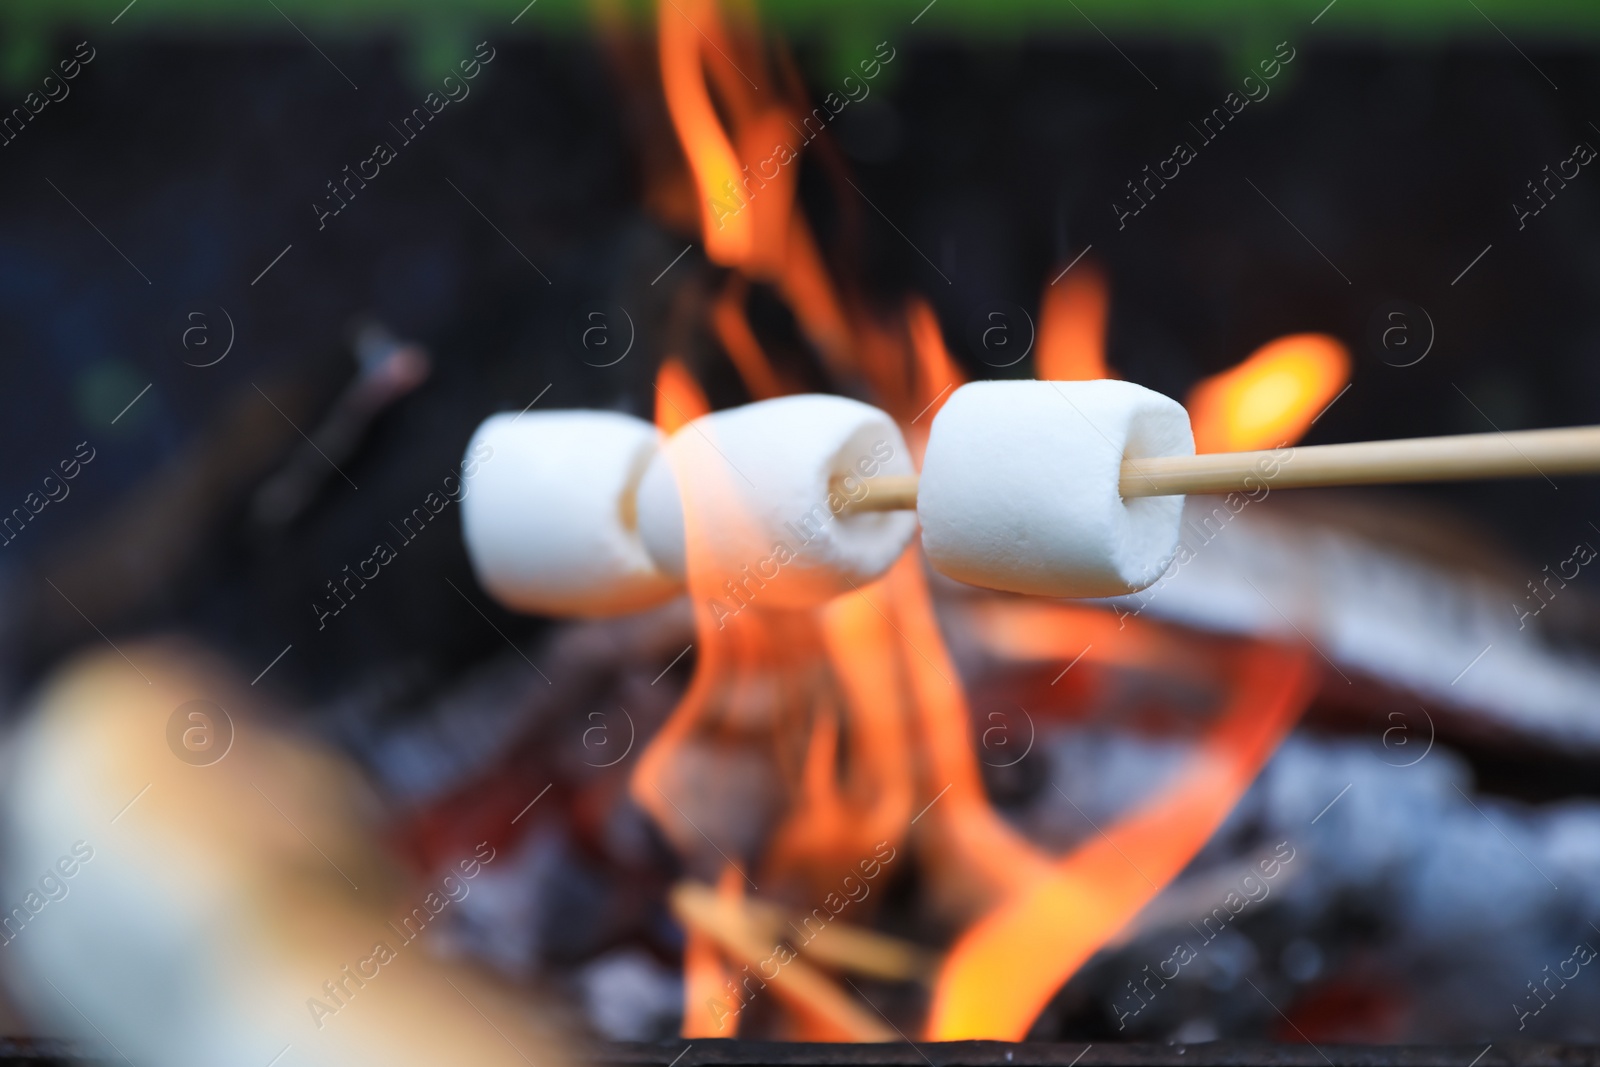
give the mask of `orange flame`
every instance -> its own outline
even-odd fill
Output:
[[[906,322],[914,363],[914,382],[908,384],[911,397],[929,398],[921,411],[912,416],[924,434],[950,393],[965,383],[966,379],[949,353],[936,316],[931,306],[922,298],[914,297],[908,302]]]
[[[722,951],[708,934],[691,928],[686,933],[684,956],[684,1010],[681,1032],[685,1037],[698,1038],[737,1037],[739,1014],[725,1006],[727,990],[733,982],[734,970]],[[743,895],[743,881],[732,867],[726,867],[717,885],[719,897],[737,902]]]
[[[659,49],[665,95],[669,112],[683,145],[699,191],[700,213],[707,255],[712,261],[726,266],[748,263],[754,246],[754,215],[737,209],[737,191],[742,178],[740,161],[714,109],[701,61],[701,25],[720,25],[714,0],[677,0],[659,8]]]
[[[1046,287],[1042,301],[1035,361],[1037,378],[1044,380],[1091,380],[1113,377],[1107,366],[1105,342],[1109,307],[1109,292],[1104,276],[1092,262],[1086,262],[1070,270],[1057,282]]]
[[[1032,845],[990,805],[979,769],[966,693],[940,632],[920,554],[913,548],[882,579],[814,611],[751,611],[725,629],[707,606],[723,576],[706,573],[691,494],[685,492],[685,530],[699,660],[687,694],[638,760],[630,789],[692,866],[722,872],[724,893],[743,893],[743,872],[731,883],[733,862],[756,862],[765,892],[812,899],[878,841],[914,844],[932,912],[963,932],[940,973],[926,1029],[931,1038],[1022,1037],[1051,994],[1185,866],[1220,824],[1303,707],[1311,685],[1309,659],[1301,652],[1248,642],[1222,669],[1169,632],[1140,621],[1130,630],[1100,609],[987,598],[975,629],[996,655],[1069,659],[1093,646],[1100,661],[1171,670],[1228,686],[1227,704],[1178,780],[1066,857],[1053,857]],[[795,197],[799,160],[787,126],[803,108],[783,99],[751,34],[730,34],[716,0],[672,0],[659,8],[658,46],[666,103],[697,194],[699,226],[709,260],[732,270],[710,309],[710,326],[753,398],[787,392],[791,378],[775,368],[745,313],[750,282],[768,283],[835,379],[856,383],[901,422],[913,455],[919,454],[938,406],[964,380],[929,303],[913,295],[898,316],[879,318],[841,295]],[[1236,369],[1197,386],[1190,404],[1201,449],[1259,447],[1300,435],[1349,374],[1344,350],[1328,338],[1305,334],[1269,344]],[[1109,301],[1105,277],[1086,262],[1043,291],[1036,358],[1038,377],[1061,380],[1112,377],[1104,354]],[[712,843],[684,810],[715,792],[692,757],[719,745],[767,755],[781,806],[762,844]],[[728,957],[697,933],[687,947],[685,1037],[729,1034],[708,1024],[703,1002],[729,981]],[[676,358],[664,362],[657,383],[657,424],[668,432],[709,409],[703,391]],[[790,1013],[778,1022],[780,1034],[817,1040],[878,1038],[839,1015],[823,1018],[778,990]],[[676,470],[680,484],[725,470]]]
[[[790,220],[787,245],[788,253],[778,284],[781,293],[790,305],[808,339],[815,345],[834,373],[844,376],[859,374],[863,369],[851,350],[856,337],[844,311],[833,283],[827,272],[810,228],[799,214],[795,213]]]
[[[787,393],[750,325],[745,310],[745,300],[749,285],[742,277],[733,276],[713,304],[711,311],[711,324],[722,346],[732,361],[753,400],[769,399]]]
[[[711,411],[709,402],[698,383],[679,359],[669,355],[658,370],[656,385],[655,424],[668,437],[682,426]]]
[[[1185,403],[1190,412],[1197,452],[1245,451],[1271,448],[1293,443],[1303,436],[1320,413],[1342,391],[1349,379],[1350,360],[1345,347],[1331,336],[1310,333],[1285,336],[1263,346],[1241,363],[1196,385]]]
[[[845,740],[852,755],[841,775],[839,753],[840,717],[830,713],[819,718],[805,761],[798,804],[774,837],[768,867],[776,877],[806,877],[810,872],[848,870],[878,842],[900,843],[912,813],[913,785],[910,763],[904,758],[909,734],[905,688],[896,669],[898,639],[885,617],[873,608],[874,598],[883,596],[883,580],[864,588],[860,596],[841,597],[822,609],[823,634],[828,658],[838,680],[843,702]]]
[[[701,233],[710,261],[738,269],[752,278],[773,282],[793,309],[803,332],[837,373],[847,373],[851,328],[808,225],[794,206],[800,151],[792,122],[799,109],[761,101],[751,77],[761,78],[770,94],[776,89],[757,48],[739,48],[724,26],[716,0],[675,0],[659,7],[659,47],[663,81],[669,112],[696,184]],[[705,76],[709,67],[729,123],[725,127]],[[728,53],[736,52],[744,63],[737,65]]]
[[[901,660],[909,676],[911,700],[917,728],[917,750],[925,764],[920,792],[925,807],[918,816],[918,848],[925,854],[936,911],[964,917],[982,911],[1042,875],[1048,860],[1002,819],[988,801],[971,740],[971,715],[960,677],[944,645],[919,553],[907,553],[890,572],[895,624],[905,637]]]
[[[1229,707],[1212,728],[1186,771],[1154,798],[1056,863],[1046,875],[968,929],[950,950],[936,987],[926,1035],[929,1040],[993,1039],[1021,1040],[1055,991],[1090,955],[1123,928],[1194,856],[1231,811],[1309,699],[1313,678],[1309,652],[1259,644],[1245,650]]]

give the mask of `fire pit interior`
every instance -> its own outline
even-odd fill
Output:
[[[1510,480],[1324,489],[1250,488],[1186,498],[1171,563],[1139,592],[1081,599],[994,592],[930,568],[917,536],[887,569],[809,599],[792,594],[804,549],[863,516],[849,499],[796,511],[784,552],[711,568],[715,508],[684,493],[687,576],[553,609],[508,595],[462,532],[521,458],[477,428],[497,412],[512,435],[567,409],[602,411],[717,449],[705,415],[806,393],[852,398],[882,412],[872,473],[920,470],[937,417],[961,386],[983,380],[1135,383],[1182,403],[1200,453],[1262,451],[1288,465],[1295,446],[1597,424],[1594,287],[1600,276],[1596,15],[1561,4],[1078,5],[776,6],[710,1],[373,8],[353,3],[47,5],[7,12],[0,308],[9,341],[0,654],[7,712],[0,1020],[20,1063],[74,1055],[145,1063],[424,1061],[441,1048],[477,1063],[786,1064],[1479,1063],[1582,1057],[1600,1034],[1600,615],[1590,564],[1600,552],[1596,479],[1529,467]],[[540,498],[507,520],[506,552],[527,552],[534,525],[571,532],[574,584],[607,549],[563,499]],[[587,471],[595,450],[542,446],[528,462]],[[604,520],[639,538],[631,505]]]

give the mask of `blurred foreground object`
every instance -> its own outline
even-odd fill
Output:
[[[12,770],[3,808],[4,980],[39,1030],[74,1036],[88,1048],[111,1044],[124,1059],[172,1067],[274,1062],[292,1047],[290,1063],[478,1064],[559,1063],[553,1037],[532,1006],[468,967],[437,961],[420,938],[495,855],[487,844],[415,887],[381,850],[376,805],[351,769],[325,751],[257,726],[249,691],[221,666],[174,642],[80,657],[46,684],[11,745]]]

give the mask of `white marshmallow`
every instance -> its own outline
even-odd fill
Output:
[[[478,582],[506,607],[531,613],[596,617],[641,610],[672,598],[682,583],[659,572],[644,547],[638,531],[636,497],[639,480],[662,440],[654,425],[634,417],[611,412],[575,410],[490,416],[475,432],[464,460],[467,493],[461,502],[463,535]]]
[[[985,381],[968,384],[953,393],[933,422],[917,493],[924,551],[935,570],[958,580],[1001,590],[1050,596],[1097,597],[1125,594],[1149,586],[1165,571],[1176,548],[1183,503],[1181,495],[1122,499],[1118,487],[1122,459],[1193,454],[1193,442],[1187,411],[1172,399],[1126,381]]]
[[[845,397],[816,394],[783,397],[713,413],[681,428],[669,439],[644,476],[639,493],[640,526],[645,545],[663,572],[690,577],[708,596],[726,596],[725,582],[733,582],[741,601],[780,609],[812,606],[878,578],[898,559],[916,528],[911,512],[839,513],[846,502],[866,495],[865,478],[915,473],[901,431],[885,412]],[[841,494],[829,489],[834,478],[844,479]]]
[[[381,806],[342,757],[275,727],[285,716],[265,706],[240,676],[178,644],[146,643],[80,656],[51,679],[7,740],[0,810],[0,906],[6,919],[3,979],[34,1031],[78,1038],[95,1061],[206,1067],[228,1064],[266,1065],[277,1056],[284,1067],[420,1067],[445,1063],[526,1067],[521,1049],[540,1049],[539,1067],[569,1064],[530,991],[514,996],[484,968],[431,953],[460,915],[462,894],[441,914],[433,903],[471,856],[487,882],[516,859],[466,846],[426,881],[414,880],[382,847]],[[384,923],[431,912],[444,929],[425,928],[415,945],[388,931]]]

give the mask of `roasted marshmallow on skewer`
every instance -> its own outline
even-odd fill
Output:
[[[920,481],[894,421],[874,407],[833,395],[790,396],[714,413],[688,424],[663,444],[653,427],[622,415],[573,412],[488,419],[473,440],[511,454],[463,510],[468,546],[481,582],[508,605],[530,611],[596,615],[643,608],[674,595],[690,574],[707,590],[776,608],[808,607],[876,579],[897,559],[921,518],[926,557],[940,573],[972,584],[1033,595],[1101,597],[1135,592],[1159,579],[1176,550],[1184,493],[1600,472],[1600,426],[1195,455],[1187,412],[1172,399],[1128,382],[979,381],[955,390],[933,422]]]
[[[1117,490],[1124,460],[1193,454],[1187,414],[1174,400],[1127,382],[1083,382],[980,381],[956,391],[933,422],[920,487],[900,430],[886,413],[855,400],[822,394],[790,396],[711,413],[681,428],[669,440],[644,421],[612,412],[576,411],[495,415],[480,426],[467,453],[479,462],[474,484],[463,502],[464,531],[475,571],[485,588],[513,609],[552,614],[605,615],[647,608],[678,593],[692,568],[703,587],[774,608],[809,607],[878,578],[900,556],[921,518],[925,551],[934,568],[958,580],[1010,591],[1059,596],[1109,596],[1135,591],[1158,579],[1176,545],[1181,496],[1122,497]],[[896,482],[916,487],[916,497],[889,511],[871,496]]]
[[[808,394],[779,398],[712,413],[677,430],[651,463],[639,488],[640,530],[645,546],[661,570],[719,590],[730,584],[741,599],[779,609],[812,606],[880,577],[900,557],[916,528],[912,513],[850,512],[849,505],[865,497],[869,477],[913,475],[914,468],[899,428],[885,412],[855,400],[832,395]]]
[[[1159,579],[1176,551],[1183,495],[1300,487],[1359,485],[1600,472],[1600,425],[1195,455],[1186,411],[1172,400],[1128,382],[980,381],[955,390],[932,425],[921,478],[881,478],[856,507],[866,511],[916,508],[922,521],[924,549],[935,570],[972,584],[1037,595],[1096,597],[1135,592]]]
[[[632,612],[663,602],[680,592],[682,579],[661,572],[640,539],[636,495],[639,482],[662,440],[654,425],[631,416],[605,411],[568,411],[493,415],[480,425],[467,450],[468,463],[477,468],[461,504],[464,540],[479,583],[508,608],[532,613],[596,617]]]
[[[477,470],[463,502],[463,532],[479,583],[509,608],[547,614],[597,616],[641,610],[678,594],[691,568],[713,590],[731,582],[741,596],[777,608],[813,605],[879,577],[896,561],[916,529],[912,513],[849,513],[846,509],[866,493],[866,478],[915,474],[903,438],[890,416],[866,404],[833,395],[798,395],[705,415],[664,441],[654,426],[629,416],[593,410],[494,415],[479,427],[466,453]]]
[[[1146,587],[1161,576],[1176,549],[1183,496],[1121,497],[1119,486],[1124,459],[1191,455],[1194,449],[1188,414],[1176,401],[1137,385],[1115,379],[1077,382],[988,381],[969,384],[952,394],[933,422],[916,497],[924,550],[932,566],[949,577],[984,587],[1049,596],[1090,597],[1121,595]]]

